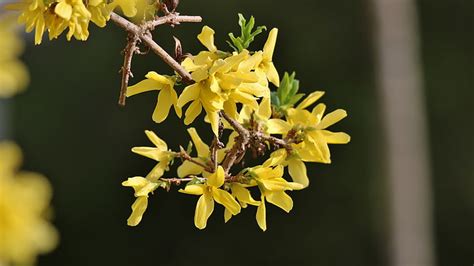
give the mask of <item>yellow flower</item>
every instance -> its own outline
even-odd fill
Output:
[[[157,181],[153,181],[147,178],[137,176],[137,177],[128,178],[128,180],[123,182],[122,185],[128,187],[132,187],[134,190],[136,199],[131,208],[132,212],[130,216],[127,221],[128,226],[135,226],[139,224],[142,219],[143,215],[146,210],[148,203],[148,195],[154,191],[159,187],[161,183]]]
[[[283,166],[280,165],[273,168],[271,167],[264,167],[258,166],[251,169],[250,171],[254,178],[261,192],[261,204],[257,207],[256,219],[259,226],[265,232],[267,228],[266,221],[266,210],[265,201],[267,201],[282,209],[287,212],[290,212],[293,207],[293,202],[291,198],[285,191],[288,190],[302,189],[302,185],[295,183],[286,181],[283,177]]]
[[[248,50],[244,50],[240,53],[227,54],[218,50],[214,43],[214,31],[206,25],[198,36],[199,41],[209,50],[200,52],[198,55],[185,59],[182,64],[185,69],[190,72],[193,79],[196,83],[185,88],[178,101],[178,104],[181,108],[189,102],[192,102],[186,111],[185,116],[185,124],[191,124],[203,109],[206,111],[207,119],[211,124],[213,132],[217,134],[218,127],[219,111],[223,110],[233,118],[237,118],[237,103],[250,106],[255,109],[258,105],[256,97],[269,97],[269,90],[266,84],[262,84],[260,76],[254,71],[259,63],[262,61],[262,53],[257,53],[251,56]]]
[[[181,108],[178,104],[178,97],[176,92],[174,88],[175,81],[171,78],[167,76],[160,75],[152,70],[146,75],[146,79],[132,86],[127,88],[127,97],[129,97],[137,94],[154,90],[158,90],[159,91],[157,104],[153,113],[152,119],[157,123],[163,122],[167,117],[169,113],[171,106],[174,106],[175,111],[179,118],[182,115]]]
[[[207,225],[207,221],[214,209],[214,201],[222,205],[233,215],[240,213],[241,208],[239,204],[230,193],[220,188],[224,183],[225,179],[225,173],[223,168],[219,166],[216,172],[212,174],[204,173],[204,176],[207,180],[205,184],[195,184],[186,186],[184,190],[182,188],[180,192],[193,195],[201,195],[197,203],[194,220],[195,226],[200,229],[204,229]]]
[[[234,196],[237,200],[241,206],[242,208],[246,208],[249,205],[260,206],[260,202],[253,199],[249,190],[245,187],[246,185],[238,183],[231,183],[230,187],[232,192],[232,196]],[[231,219],[233,215],[232,215],[231,211],[226,208],[224,214],[224,218],[225,222],[227,222]]]
[[[263,56],[262,61],[258,67],[258,70],[262,71],[266,76],[268,80],[278,87],[280,82],[279,75],[273,63],[273,55],[277,37],[278,33],[278,28],[273,28],[270,32],[267,40],[264,46],[263,51]]]
[[[69,28],[69,32],[66,36],[69,41],[73,35],[77,40],[81,40],[86,41],[89,35],[88,26],[92,15],[86,7],[82,0],[57,0],[57,4],[54,9],[55,14],[56,14],[66,22]],[[50,35],[50,39],[57,38],[60,33],[58,29],[59,34],[57,33]],[[61,24],[62,23],[58,24],[59,28],[62,28]],[[52,28],[54,26],[48,25]]]
[[[21,162],[21,151],[15,144],[8,142],[0,142],[0,149],[0,244],[0,262],[25,265],[34,263],[37,255],[49,252],[56,247],[58,240],[58,236],[57,232],[47,219],[47,215],[50,210],[49,206],[51,198],[51,187],[47,179],[38,174],[29,172],[16,172]]]
[[[13,22],[7,19],[0,19],[0,40],[1,38],[0,47],[0,98],[9,97],[25,89],[28,82],[28,74],[26,68],[17,58],[23,50],[23,44],[19,38],[15,35]]]
[[[23,1],[11,4],[7,6],[8,9],[21,11],[21,13],[18,19],[19,23],[25,24],[26,30],[27,32],[31,32],[35,28],[35,44],[37,45],[41,44],[43,34],[46,28],[45,19],[45,15],[48,8],[48,5],[45,4],[44,0],[21,0]]]
[[[91,21],[100,27],[104,27],[106,26],[106,22],[109,20],[110,16],[110,11],[108,10],[106,2],[103,0],[89,0],[87,8],[91,14]]]
[[[157,182],[159,178],[163,176],[164,172],[169,170],[169,165],[171,161],[174,157],[174,153],[169,151],[166,142],[161,139],[152,131],[146,130],[145,132],[150,141],[156,146],[154,147],[136,147],[132,148],[132,152],[154,160],[158,162],[158,163],[147,176],[150,181]]]
[[[202,141],[195,128],[190,128],[187,130],[193,142],[197,152],[197,157],[193,157],[192,159],[205,165],[210,165],[211,161],[210,147]],[[198,175],[202,174],[204,170],[203,167],[196,164],[188,160],[184,160],[182,164],[178,167],[177,171],[178,177],[184,177],[192,175]],[[238,134],[234,132],[229,135],[229,140],[225,148],[217,150],[217,161],[220,162],[224,159],[227,150],[228,150],[232,147],[234,143],[234,139]]]
[[[158,5],[156,0],[151,0],[153,1],[147,0],[138,0],[136,3],[136,7],[137,11],[136,15],[132,17],[131,18],[132,21],[138,24],[144,21],[146,21],[154,18],[155,14],[156,14]]]
[[[288,109],[286,115],[287,121],[279,120],[274,120],[269,123],[274,130],[272,133],[286,135],[292,129],[296,135],[302,136],[302,141],[298,143],[291,143],[293,149],[291,155],[283,149],[274,152],[264,165],[277,165],[281,164],[288,165],[290,175],[294,181],[306,187],[309,185],[306,168],[303,162],[310,162],[331,163],[330,152],[328,144],[347,144],[350,140],[350,136],[343,132],[332,132],[327,130],[327,128],[341,120],[347,116],[346,111],[341,109],[336,110],[324,116],[326,106],[323,104],[319,104],[310,112],[305,109],[319,99],[325,93],[317,91],[311,94],[296,107]]]

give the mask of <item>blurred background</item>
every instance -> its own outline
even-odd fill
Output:
[[[104,30],[93,26],[88,42],[58,40],[34,46],[30,34],[23,59],[29,68],[32,81],[27,91],[11,100],[2,102],[5,129],[3,133],[18,142],[25,152],[25,169],[41,172],[50,178],[54,189],[55,224],[62,235],[60,246],[53,252],[39,258],[39,265],[369,265],[396,265],[400,244],[413,248],[423,261],[398,261],[398,265],[472,265],[474,261],[474,132],[472,104],[474,97],[474,2],[470,0],[434,0],[416,1],[406,17],[396,15],[404,12],[387,3],[410,5],[411,1],[353,1],[306,0],[296,1],[198,1],[182,0],[179,10],[182,14],[201,15],[205,24],[215,29],[217,46],[224,50],[228,32],[238,32],[237,13],[256,16],[257,24],[280,28],[274,61],[279,71],[296,71],[303,91],[326,90],[322,101],[332,110],[343,107],[350,115],[331,130],[348,132],[353,138],[348,145],[332,146],[332,165],[307,164],[311,185],[307,190],[291,193],[296,205],[289,216],[273,205],[267,208],[268,231],[262,233],[255,222],[255,208],[250,208],[224,225],[222,208],[216,209],[204,231],[194,228],[193,220],[196,198],[173,191],[166,193],[159,191],[152,196],[143,220],[137,228],[127,227],[126,222],[134,198],[131,189],[122,187],[121,182],[130,176],[145,175],[154,165],[153,161],[131,154],[130,147],[150,145],[143,131],[152,129],[173,148],[189,141],[184,126],[173,113],[165,124],[154,124],[150,117],[157,99],[150,92],[129,99],[125,108],[117,106],[123,50],[126,34],[112,23]],[[185,52],[197,53],[202,48],[196,39],[202,25],[184,24],[176,28],[162,27],[155,32],[155,41],[171,52],[174,46],[172,34],[180,38]],[[131,85],[141,80],[150,69],[165,74],[173,73],[156,55],[134,58]],[[421,233],[416,229],[411,239],[402,238],[408,233],[397,231],[397,221],[410,223],[411,218]],[[212,139],[207,125],[199,122],[194,124],[200,131],[205,140]],[[253,49],[260,49],[266,39],[266,33],[254,43]],[[410,158],[411,167],[396,163],[399,158]],[[390,41],[390,33],[398,33],[402,44]],[[396,151],[414,139],[418,140],[401,153]],[[392,114],[398,110],[408,110],[402,117]],[[403,75],[390,75],[401,67]],[[408,197],[401,207],[396,202]],[[413,206],[404,216],[404,207]]]

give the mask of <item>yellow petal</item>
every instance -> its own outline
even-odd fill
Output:
[[[271,62],[272,60],[273,55],[276,43],[277,36],[278,34],[278,30],[277,28],[273,28],[269,33],[268,39],[267,40],[264,46],[263,51],[263,59],[268,61]]]
[[[265,199],[263,195],[262,194],[261,200],[261,204],[258,206],[256,214],[256,219],[259,226],[263,231],[266,231],[267,227],[266,220],[266,212]]]
[[[324,95],[324,92],[322,91],[315,91],[306,97],[297,107],[297,109],[303,109],[311,105],[318,100]]]
[[[157,104],[154,111],[152,118],[156,123],[160,123],[164,121],[167,117],[169,113],[170,108],[173,103],[170,89],[164,89],[160,91],[158,98]]]
[[[56,5],[55,10],[54,10],[57,15],[66,20],[70,20],[72,15],[73,9],[71,5],[70,5],[65,1],[61,1]]]
[[[260,104],[258,109],[257,114],[261,119],[270,119],[270,118],[272,114],[270,99],[271,98],[263,98]]]
[[[270,134],[285,134],[291,129],[291,125],[287,122],[283,120],[279,119],[270,119],[266,122],[267,128],[267,133]]]
[[[234,215],[240,213],[241,207],[232,195],[226,191],[221,189],[213,189],[213,196],[215,201],[223,206]]]
[[[195,128],[188,128],[188,133],[190,136],[195,146],[199,157],[208,157],[209,153],[209,146],[202,141]]]
[[[6,172],[11,172],[16,171],[19,166],[20,166],[22,159],[22,154],[21,150],[15,143],[7,141],[3,141],[1,142],[0,143],[0,181],[3,177],[7,176]]]
[[[146,129],[145,133],[150,141],[161,151],[167,151],[168,149],[166,142],[157,136],[153,131],[147,130]]]
[[[325,130],[321,130],[320,133],[323,137],[325,141],[329,144],[345,144],[350,142],[351,137],[347,134],[343,132],[336,132],[336,133]]]
[[[180,95],[177,103],[179,107],[183,107],[184,105],[190,101],[196,100],[199,97],[201,86],[199,83],[195,83],[186,87]]]
[[[251,205],[258,206],[260,205],[260,202],[253,199],[249,190],[241,186],[240,184],[236,183],[232,185],[232,194],[242,203],[246,203]]]
[[[232,213],[226,208],[224,212],[224,220],[226,224],[232,217]]]
[[[318,129],[324,129],[336,123],[341,120],[347,116],[347,112],[346,111],[342,109],[338,109],[326,115],[316,127]]]
[[[143,215],[146,210],[148,203],[148,197],[138,197],[133,204],[131,208],[132,212],[130,216],[127,221],[128,226],[135,226],[139,224],[142,219]]]
[[[280,83],[280,80],[279,75],[272,61],[271,63],[267,63],[266,68],[266,75],[268,80],[276,86],[279,87]]]
[[[185,177],[191,175],[197,175],[202,173],[203,169],[202,167],[196,164],[186,160],[177,168],[177,173],[180,178]]]
[[[292,178],[294,182],[298,183],[306,187],[309,185],[309,180],[307,176],[307,172],[305,164],[300,160],[298,159],[291,159],[288,163],[288,167],[289,173]]]
[[[202,105],[200,101],[199,100],[195,100],[197,101],[194,101],[190,104],[185,113],[185,115],[184,124],[187,125],[191,124],[201,112],[202,110]]]
[[[214,209],[214,201],[209,193],[204,193],[199,199],[196,206],[194,221],[196,227],[200,229],[204,229],[206,227],[208,218],[209,218],[212,213]]]
[[[154,71],[149,71],[145,77],[148,79],[155,80],[157,83],[165,85],[169,85],[170,87],[174,86],[174,84],[173,80],[163,75],[161,75]]]
[[[201,33],[198,35],[198,39],[208,50],[212,52],[216,52],[217,50],[216,46],[214,44],[214,30],[207,26],[204,26]]]
[[[250,107],[254,110],[258,109],[258,104],[255,97],[254,98],[251,94],[245,93],[241,91],[235,90],[235,91],[231,93],[231,97],[237,102],[241,103]]]
[[[265,161],[263,165],[265,167],[274,166],[282,164],[286,158],[287,154],[286,150],[284,149],[280,149],[271,153],[270,158]]]
[[[154,90],[161,90],[164,86],[164,85],[159,83],[154,80],[148,79],[146,79],[134,85],[127,88],[127,94],[126,92],[127,97],[133,96],[137,94]]]
[[[168,165],[170,161],[168,160],[163,160],[165,161],[160,161],[150,172],[146,177],[149,180],[156,182],[159,178],[163,176],[164,172],[168,170]]]
[[[207,184],[210,186],[215,187],[217,188],[222,186],[224,184],[225,178],[225,174],[224,170],[222,166],[218,166],[216,172],[210,175],[207,180]]]
[[[266,194],[266,200],[271,203],[289,213],[293,207],[293,202],[292,198],[283,191],[278,191],[280,192],[274,192]]]
[[[128,187],[132,187],[134,189],[135,193],[141,189],[142,187],[146,186],[149,182],[148,180],[142,177],[136,176],[137,177],[132,177],[127,179],[126,181],[122,182],[122,186]]]
[[[184,189],[180,189],[179,192],[186,194],[195,195],[203,195],[205,191],[206,187],[205,185],[199,184],[196,184],[192,185],[187,185]]]
[[[149,147],[133,147],[132,150],[132,152],[148,158],[152,159],[156,161],[160,161],[164,157],[169,154],[168,153],[158,150],[160,149]]]
[[[210,124],[211,122],[211,127],[214,134],[216,136],[218,135],[219,127],[219,116],[217,112],[207,112],[207,114]]]

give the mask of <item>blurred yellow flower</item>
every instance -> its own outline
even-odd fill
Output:
[[[5,19],[0,19],[0,94],[0,98],[10,97],[23,90],[24,90],[28,82],[28,74],[26,68],[17,58],[23,50],[23,44],[20,38],[17,37],[14,31],[14,26],[11,20]]]
[[[128,87],[127,92],[127,97],[128,97],[145,92],[156,90],[160,91],[158,95],[158,98],[156,106],[152,116],[152,118],[156,123],[160,123],[164,121],[167,117],[169,113],[171,106],[174,106],[175,111],[179,118],[182,115],[181,108],[178,104],[178,97],[176,92],[174,88],[175,81],[170,77],[164,76],[152,71],[146,75],[146,79],[132,86]]]
[[[225,173],[223,167],[219,166],[216,172],[211,174],[205,172],[203,176],[207,179],[206,184],[197,184],[187,185],[185,189],[181,189],[180,192],[193,195],[201,195],[197,203],[194,220],[195,226],[200,229],[204,229],[207,225],[207,221],[214,209],[214,201],[222,205],[233,215],[240,213],[241,207],[232,195],[228,192],[219,188],[224,184],[225,178]]]
[[[49,183],[46,178],[39,174],[28,172],[17,172],[19,166],[22,158],[20,149],[15,144],[8,142],[1,142],[0,147],[0,262],[25,265],[34,263],[38,255],[46,253],[55,248],[58,242],[58,233],[50,223],[47,215],[50,210],[50,203],[52,191]]]

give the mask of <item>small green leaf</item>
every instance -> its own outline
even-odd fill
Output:
[[[240,27],[240,32],[241,32],[239,37],[235,37],[233,33],[228,33],[230,39],[231,40],[227,42],[231,48],[235,51],[240,53],[245,49],[247,49],[254,40],[254,38],[264,30],[266,30],[266,26],[258,26],[254,31],[255,23],[255,19],[252,15],[248,22],[243,15],[239,13],[238,15],[239,17],[238,23]]]

